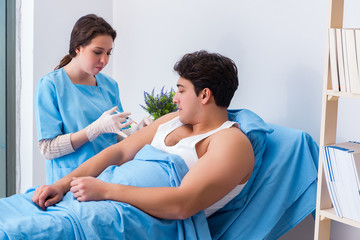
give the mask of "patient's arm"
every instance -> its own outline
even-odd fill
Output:
[[[150,125],[133,134],[124,140],[103,150],[98,154],[86,161],[73,171],[53,184],[41,186],[36,189],[32,198],[33,202],[43,209],[60,201],[65,193],[70,190],[70,183],[74,177],[87,176],[91,176],[96,177],[106,168],[111,165],[120,165],[132,159],[139,150],[146,144],[150,144],[157,129],[160,124],[176,116],[176,113],[167,115]]]
[[[234,188],[235,186],[248,180],[251,174],[254,163],[254,158],[252,148],[248,138],[238,129],[232,128],[223,130],[211,136],[210,142],[207,147],[207,151],[191,169],[186,175],[179,187],[163,187],[145,188],[106,183],[94,178],[78,178],[73,180],[71,190],[79,201],[100,200],[109,199],[128,203],[156,217],[170,219],[185,219],[210,206],[219,200]]]

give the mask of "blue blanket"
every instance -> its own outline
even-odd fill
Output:
[[[254,170],[248,182],[238,196],[206,220],[203,211],[185,220],[165,220],[155,218],[128,204],[111,201],[87,202],[79,202],[74,199],[71,192],[66,194],[63,201],[43,211],[33,204],[31,200],[34,188],[25,194],[17,195],[0,200],[0,239],[145,239],[277,239],[297,224],[315,209],[317,173],[318,146],[308,134],[302,131],[265,123],[259,116],[248,110],[229,110],[229,119],[238,122],[242,131],[247,135],[253,147],[255,158]],[[151,186],[178,186],[188,170],[184,162],[179,156],[167,154],[147,145],[136,155],[135,159],[119,167],[115,166],[109,167],[98,177],[104,181],[144,187]]]
[[[0,239],[122,239],[211,239],[205,215],[201,212],[185,220],[167,220],[155,218],[128,204],[112,201],[102,201],[78,202],[70,191],[65,195],[63,200],[54,206],[49,207],[44,211],[37,207],[31,200],[34,190],[32,189],[25,194],[17,195],[8,198],[0,199]],[[175,187],[179,185],[181,180],[188,170],[187,166],[179,156],[165,153],[147,144],[136,156],[134,160],[120,166],[109,166],[98,178],[104,181],[137,186]]]

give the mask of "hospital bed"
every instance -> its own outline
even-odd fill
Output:
[[[229,118],[239,122],[242,129],[247,135],[252,143],[255,153],[255,166],[252,176],[243,191],[223,208],[208,219],[209,228],[213,239],[277,239],[300,222],[308,215],[315,211],[318,158],[318,146],[309,134],[304,131],[272,124],[267,124],[263,122],[247,110],[241,110],[247,113],[243,115],[237,110],[229,110]],[[242,126],[242,122],[249,123]]]
[[[30,189],[27,193],[14,196],[0,200],[0,239],[48,239],[50,235],[52,239],[211,239],[223,239],[227,240],[240,239],[276,239],[292,228],[315,210],[318,147],[310,135],[303,131],[266,123],[254,113],[245,109],[239,110],[229,110],[229,119],[238,122],[242,130],[249,138],[255,152],[255,163],[253,173],[241,193],[221,209],[206,219],[205,214],[201,212],[185,220],[171,220],[157,219],[128,204],[111,201],[87,202],[77,202],[70,192],[65,195],[63,201],[49,208],[44,212],[31,202],[31,197],[34,189]],[[134,160],[121,167],[111,166],[102,173],[99,178],[106,181],[139,186],[178,186],[187,171],[187,167],[181,158],[175,155],[165,154],[147,144],[136,156]],[[139,173],[134,176],[134,168]]]

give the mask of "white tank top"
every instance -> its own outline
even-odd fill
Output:
[[[188,137],[181,139],[178,143],[173,146],[166,146],[165,139],[169,133],[170,133],[180,126],[185,125],[179,120],[178,116],[173,119],[159,126],[157,131],[151,143],[151,145],[161,150],[172,154],[176,154],[182,157],[189,169],[198,161],[198,158],[195,146],[197,143],[209,136],[223,129],[229,128],[234,125],[238,127],[238,123],[229,121],[224,122],[219,128],[213,130],[206,133]],[[224,206],[230,201],[237,195],[239,194],[244,187],[246,183],[245,184],[237,185],[234,189],[221,199],[206,209],[205,208],[205,213],[206,217],[208,217],[215,212]]]

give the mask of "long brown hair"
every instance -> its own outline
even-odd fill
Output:
[[[96,36],[101,35],[107,35],[111,36],[114,42],[116,36],[116,32],[103,18],[98,16],[94,14],[89,14],[80,18],[75,24],[72,30],[71,35],[69,49],[69,53],[63,57],[59,65],[55,69],[59,69],[67,65],[76,55],[75,49],[80,46],[84,47],[90,44],[91,40],[95,38]]]

